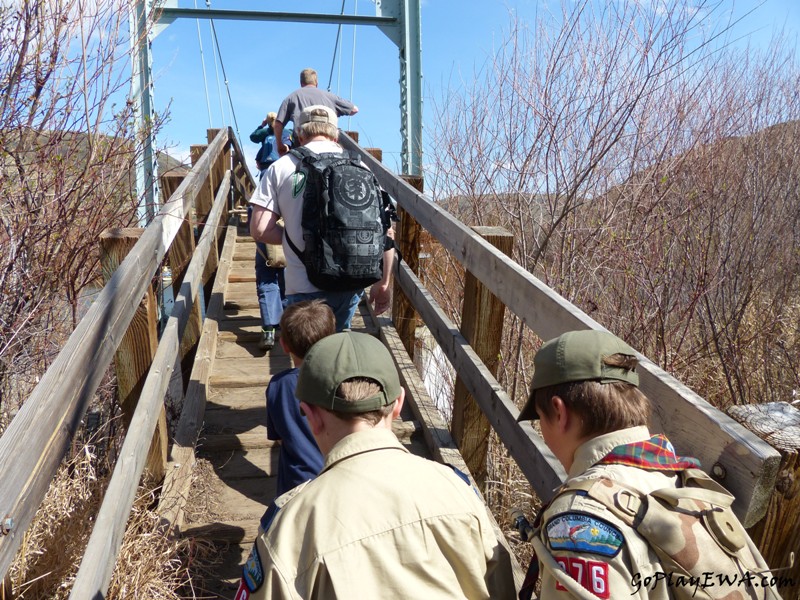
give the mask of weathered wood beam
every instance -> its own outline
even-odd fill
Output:
[[[505,306],[468,271],[465,278],[461,325],[461,332],[492,375],[496,377],[498,372],[505,313]],[[461,377],[457,374],[453,399],[453,414],[451,429],[455,440],[480,489],[484,492],[487,473],[487,457],[491,428],[490,423],[466,388]],[[500,227],[473,227],[474,231],[509,256],[513,249],[513,235]]]
[[[228,225],[221,258],[199,344],[183,408],[179,419],[158,509],[159,514],[168,526],[180,529],[182,525],[183,511],[191,485],[191,476],[195,461],[195,448],[204,417],[211,371],[216,353],[218,324],[223,312],[227,286],[228,274],[232,265],[236,245],[237,225]]]
[[[129,427],[136,409],[145,379],[153,361],[158,345],[158,322],[156,300],[152,286],[148,286],[145,294],[127,330],[116,351],[114,360],[117,385],[117,398],[122,411],[124,427]],[[101,261],[104,279],[106,283],[112,278],[115,271],[134,247],[144,230],[140,228],[106,230],[101,236]],[[160,480],[164,475],[168,437],[165,408],[162,406],[157,427],[153,437],[145,468],[154,480]]]
[[[255,189],[256,183],[246,163],[245,157],[238,140],[234,134],[233,130],[230,126],[228,129],[228,136],[231,142],[233,148],[232,165],[233,177],[232,182],[234,197],[234,206],[246,203]]]
[[[409,355],[413,359],[416,352],[416,333],[419,316],[396,281],[394,285],[392,315],[394,324]],[[413,217],[401,207],[398,207],[399,226],[396,235],[399,250],[402,258],[416,275],[420,275],[419,255],[420,251],[420,240],[422,229]],[[422,192],[425,183],[421,177],[406,176],[405,180],[415,189]]]
[[[787,402],[771,402],[755,405],[733,405],[728,410],[728,414],[777,450],[782,456],[775,487],[771,492],[766,516],[748,531],[767,563],[773,569],[775,576],[800,583],[800,561],[794,560],[800,546],[800,528],[797,524],[797,518],[800,513],[800,410]],[[780,592],[788,599],[793,591],[797,599],[800,589],[786,589]]]

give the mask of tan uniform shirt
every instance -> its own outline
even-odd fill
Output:
[[[602,504],[573,490],[558,497],[547,507],[542,517],[540,538],[558,563],[596,597],[603,599],[629,598],[634,599],[669,600],[674,597],[671,588],[664,583],[661,564],[655,553],[641,536],[615,516]],[[649,471],[627,465],[609,464],[595,464],[617,446],[647,440],[651,435],[646,426],[621,430],[597,437],[578,447],[568,475],[568,482],[605,477],[646,493],[677,486],[678,476],[669,472]],[[545,600],[565,600],[577,597],[563,588],[539,557],[542,584],[540,599]],[[766,590],[747,590],[742,587],[738,598],[768,598]],[[757,569],[767,569],[766,565],[752,543],[747,541],[755,556]],[[581,547],[578,551],[569,550],[570,547]]]
[[[257,538],[256,545],[263,583],[248,595],[240,591],[238,598],[403,599],[514,599],[516,594],[508,555],[496,539],[485,509],[474,490],[448,467],[409,454],[390,431],[378,429],[351,434],[339,442],[328,454],[323,472],[284,504],[267,532]],[[247,567],[255,584],[260,576],[252,563]]]

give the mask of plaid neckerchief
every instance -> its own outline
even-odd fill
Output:
[[[616,447],[596,464],[619,464],[637,467],[645,470],[662,471],[679,471],[689,468],[700,468],[700,461],[694,458],[677,456],[672,445],[664,435],[658,434],[648,440],[621,445]]]

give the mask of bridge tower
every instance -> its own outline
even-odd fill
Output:
[[[152,39],[178,18],[244,20],[362,25],[376,26],[397,46],[400,65],[400,96],[403,175],[422,176],[422,80],[421,57],[421,23],[420,0],[375,0],[375,16],[367,16],[263,11],[180,8],[177,0],[165,0],[158,11],[154,11],[154,0],[136,0],[131,10],[131,43],[134,56],[131,93],[134,104],[138,130],[144,138],[144,152],[137,166],[137,194],[145,199],[144,210],[140,210],[140,221],[144,224],[152,218],[157,196],[157,172],[150,128],[153,117],[153,89],[151,75],[152,62],[151,47]],[[156,26],[149,30],[147,26],[154,18]]]

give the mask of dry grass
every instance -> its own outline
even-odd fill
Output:
[[[220,505],[217,492],[213,485],[213,481],[218,481],[212,463],[205,459],[198,458],[192,471],[192,484],[189,499],[184,507],[185,518],[187,522],[209,522],[217,520],[224,520],[225,514],[225,507]]]
[[[151,510],[155,499],[154,492],[150,490],[142,493],[134,504],[106,598],[113,599],[136,598],[158,600],[175,600],[186,597],[179,592],[185,587],[191,588],[192,582],[188,566],[204,548],[187,540],[170,538],[165,532],[158,515]]]
[[[71,584],[67,582],[74,577],[81,555],[92,529],[85,525],[90,522],[99,505],[101,490],[95,458],[87,446],[81,449],[66,463],[60,468],[31,526],[26,533],[19,551],[10,571],[15,597],[20,599],[67,598]]]
[[[66,599],[69,595],[110,475],[107,465],[93,453],[93,448],[103,444],[81,446],[59,470],[31,526],[25,536],[19,552],[9,572],[14,598],[18,600]],[[154,511],[157,489],[140,487],[139,494],[133,506],[113,576],[106,596],[108,600],[136,598],[151,600],[174,600],[197,597],[193,577],[201,577],[205,566],[216,561],[215,553],[209,545],[193,540],[174,539],[166,534],[159,517]]]

